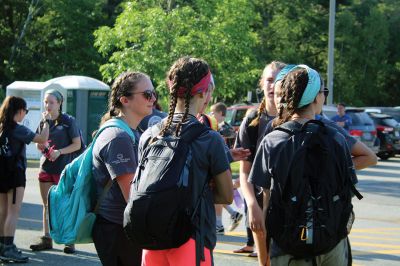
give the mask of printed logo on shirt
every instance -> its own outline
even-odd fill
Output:
[[[116,157],[118,158],[110,163],[115,164],[126,163],[130,161],[130,158],[124,158],[123,154],[122,153],[118,153]]]

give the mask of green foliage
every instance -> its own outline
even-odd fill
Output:
[[[34,81],[45,80],[64,75],[86,75],[101,79],[99,67],[103,62],[102,58],[94,47],[94,40],[93,31],[101,25],[106,25],[114,16],[113,11],[120,1],[116,0],[90,0],[32,0],[28,1],[14,0],[10,1],[2,1],[0,12],[5,15],[0,17],[0,43],[2,48],[0,52],[0,84],[3,88],[14,80],[30,80]],[[12,51],[15,46],[15,56],[10,60]],[[27,19],[31,14],[31,20]]]
[[[252,26],[259,22],[259,17],[250,2],[243,0],[231,1],[227,0],[211,1],[197,0],[191,5],[178,5],[180,1],[172,6],[166,5],[167,1],[134,1],[126,3],[124,10],[117,19],[113,28],[107,27],[101,27],[95,33],[96,40],[95,45],[100,53],[107,58],[108,62],[99,68],[108,83],[122,72],[129,70],[136,70],[145,72],[150,75],[158,86],[161,94],[166,95],[165,80],[165,73],[175,60],[184,55],[190,55],[204,58],[210,64],[216,80],[217,88],[215,97],[226,100],[232,100],[245,94],[246,91],[254,88],[254,81],[258,76],[257,62],[253,52],[258,42],[257,34],[252,30]]]
[[[278,60],[290,63],[304,63],[318,69],[324,78],[327,69],[329,0],[294,0],[290,1],[270,0],[138,0],[134,1],[120,0],[1,0],[0,10],[0,87],[4,87],[15,80],[46,80],[58,76],[71,74],[86,75],[110,82],[123,71],[136,70],[148,73],[162,96],[167,96],[165,81],[166,72],[173,62],[183,55],[198,56],[208,61],[216,80],[217,89],[213,101],[239,102],[245,99],[247,91],[256,89],[262,69],[269,61]],[[335,41],[334,102],[343,101],[351,105],[397,105],[400,97],[400,6],[398,0],[337,0]],[[161,97],[160,101],[164,108],[167,104],[166,97]]]

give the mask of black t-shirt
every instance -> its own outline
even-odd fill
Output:
[[[246,149],[250,149],[252,153],[247,160],[251,162],[254,160],[255,155],[260,143],[264,137],[266,128],[269,121],[273,119],[274,117],[264,113],[261,115],[259,123],[254,134],[252,130],[255,130],[252,128],[250,128],[250,124],[253,119],[256,115],[257,110],[253,110],[248,116],[246,116],[243,120],[240,126],[238,133],[236,137],[235,148],[239,148],[241,147]],[[254,139],[254,135],[257,135],[256,139]]]

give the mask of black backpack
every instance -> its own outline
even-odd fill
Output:
[[[205,126],[197,122],[187,127],[179,137],[169,135],[162,137],[158,136],[159,126],[152,127],[152,136],[156,136],[154,141],[145,146],[131,188],[129,200],[124,213],[124,229],[129,239],[143,249],[158,250],[176,248],[187,242],[194,232],[193,220],[198,208],[206,184],[204,184],[203,191],[196,203],[192,204],[192,182],[189,172],[192,155],[190,147],[190,143],[209,129]],[[148,142],[152,141],[150,137]]]
[[[274,159],[276,171],[272,175],[276,175],[272,189],[266,224],[269,237],[286,253],[292,255],[296,258],[312,258],[318,255],[328,252],[338,244],[348,233],[347,227],[353,208],[351,201],[352,192],[361,200],[361,195],[355,188],[352,180],[356,178],[354,170],[349,162],[349,153],[345,153],[344,149],[334,138],[336,131],[326,126],[318,120],[310,120],[299,129],[295,122],[288,122],[276,128],[289,134],[287,141],[278,152]]]

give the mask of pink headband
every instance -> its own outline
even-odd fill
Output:
[[[212,80],[212,76],[210,71],[208,71],[207,75],[202,78],[197,84],[195,84],[191,90],[191,96],[193,96],[199,93],[203,93],[203,92],[207,91],[209,85]],[[180,98],[185,96],[187,88],[183,87],[180,87],[177,92],[177,93]],[[168,80],[169,89],[170,87],[171,89],[172,85],[173,85],[171,80]]]

